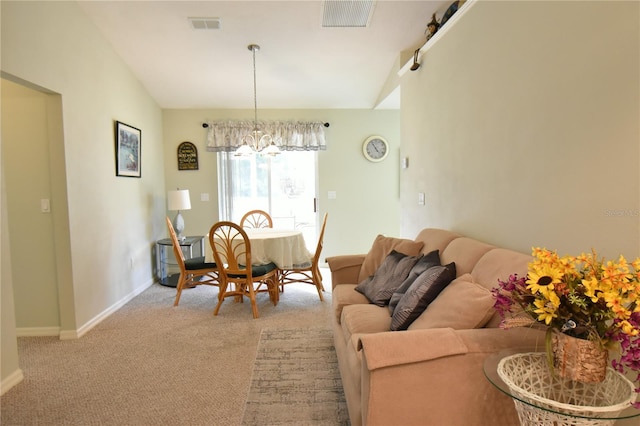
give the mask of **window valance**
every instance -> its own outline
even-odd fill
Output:
[[[270,134],[274,137],[279,148],[284,151],[304,150],[309,151],[326,150],[326,144],[324,132],[325,126],[323,122],[307,122],[293,121],[289,122],[279,121],[258,121],[258,126],[261,130]],[[207,137],[207,151],[218,152],[226,152],[235,151],[242,143],[242,138],[254,129],[254,121],[246,121],[228,120],[226,121],[207,121],[208,128]]]

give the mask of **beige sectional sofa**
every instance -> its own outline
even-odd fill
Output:
[[[439,426],[518,425],[518,419],[511,399],[499,391],[484,377],[483,362],[488,355],[505,348],[539,346],[545,345],[543,333],[528,329],[499,329],[500,317],[495,313],[490,289],[513,273],[525,275],[531,256],[494,246],[441,229],[425,229],[413,240],[378,236],[368,254],[327,257],[332,276],[334,317],[333,324],[334,340],[342,380],[352,425],[435,425]],[[392,250],[412,256],[437,251],[442,265],[455,263],[455,279],[442,290],[421,315],[404,331],[390,331],[392,319],[389,307],[373,305],[365,295],[355,290],[357,285],[376,273]]]

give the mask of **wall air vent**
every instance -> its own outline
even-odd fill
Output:
[[[323,11],[322,28],[361,28],[369,25],[375,6],[376,0],[323,0],[322,5]]]
[[[188,20],[190,22],[191,26],[194,30],[217,30],[221,28],[221,19],[216,17],[208,18],[189,17]]]

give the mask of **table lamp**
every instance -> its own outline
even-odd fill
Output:
[[[173,221],[173,227],[177,234],[179,240],[182,241],[186,238],[182,234],[185,225],[184,220],[180,212],[182,210],[187,210],[191,209],[189,190],[182,190],[178,189],[174,190],[168,192],[168,210],[173,211],[178,211],[178,212]]]

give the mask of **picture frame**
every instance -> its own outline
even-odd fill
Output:
[[[141,130],[132,126],[116,120],[115,125],[115,139],[116,167],[116,176],[133,177],[141,178]]]

